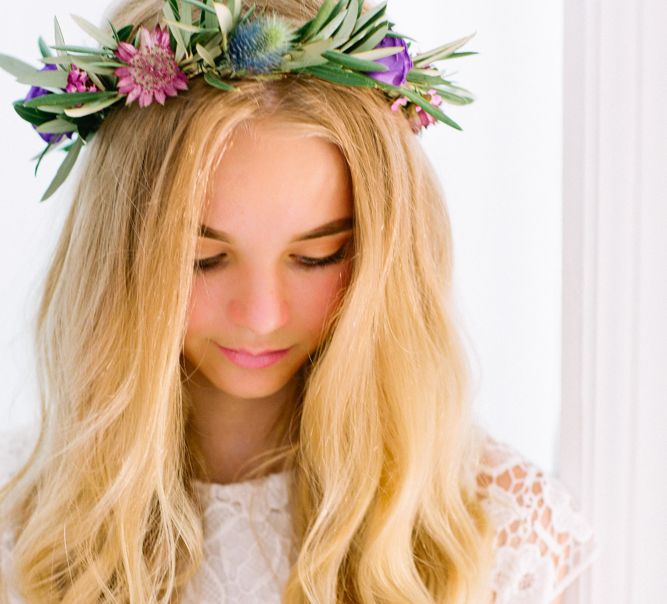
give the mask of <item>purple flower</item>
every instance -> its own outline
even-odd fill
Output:
[[[407,43],[404,39],[399,37],[385,36],[383,39],[375,48],[379,48],[395,46],[402,46],[403,50],[393,55],[375,60],[375,62],[386,65],[389,69],[383,72],[367,72],[368,76],[379,81],[396,86],[401,86],[406,83],[408,72],[413,68],[413,63],[408,51]]]
[[[62,139],[64,135],[71,139],[72,137],[72,133],[57,134],[53,133],[44,133],[38,132],[39,136],[48,143],[55,143]],[[34,98],[48,94],[52,94],[50,91],[40,87],[32,86],[24,100],[24,102],[28,101]],[[56,70],[57,66],[54,64],[45,64],[40,71],[51,70]],[[33,128],[36,130],[37,126],[33,124]]]

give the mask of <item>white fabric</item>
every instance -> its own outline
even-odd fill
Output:
[[[478,480],[479,492],[496,528],[496,561],[490,592],[490,601],[496,604],[549,604],[596,559],[599,551],[591,526],[576,508],[567,490],[555,477],[547,475],[513,448],[487,435]],[[195,483],[204,505],[205,560],[183,594],[183,604],[279,604],[282,587],[289,573],[290,521],[288,510],[288,472],[271,474],[256,480],[224,485]],[[30,429],[0,436],[0,483],[4,483],[28,456],[34,436]],[[5,533],[0,541],[0,564],[6,577],[12,542],[11,534]],[[9,604],[23,604],[14,593]]]

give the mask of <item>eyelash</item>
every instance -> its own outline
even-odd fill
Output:
[[[346,242],[339,250],[332,255],[324,258],[320,258],[298,257],[302,269],[307,270],[311,270],[325,267],[329,265],[337,263],[343,260],[345,256],[349,242]],[[196,261],[195,266],[196,270],[204,272],[219,266],[220,261],[226,254],[223,253],[217,256]]]

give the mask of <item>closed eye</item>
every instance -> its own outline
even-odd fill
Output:
[[[316,258],[301,256],[294,256],[300,267],[305,270],[310,270],[323,267],[340,262],[345,259],[350,242],[349,239],[338,251],[331,255],[323,258]],[[226,253],[222,253],[216,256],[199,260],[195,262],[195,269],[204,272],[217,267],[224,268],[224,260],[227,255]]]

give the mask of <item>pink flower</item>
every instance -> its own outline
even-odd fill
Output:
[[[179,68],[169,42],[169,32],[167,28],[162,29],[159,24],[154,31],[150,32],[142,26],[140,30],[140,48],[125,42],[119,42],[115,55],[128,65],[116,69],[115,73],[120,79],[118,83],[118,89],[121,94],[127,94],[126,106],[138,98],[140,107],[146,107],[155,100],[163,106],[167,95],[176,96],[179,90],[188,90],[187,77]]]
[[[410,123],[415,134],[430,125],[435,124],[437,120],[430,114],[417,105],[415,108],[415,112],[412,114]],[[439,106],[442,104],[443,100],[437,93],[436,89],[430,89],[427,94],[429,103],[434,106]]]
[[[394,112],[398,110],[399,106],[405,106],[408,102],[408,101],[407,97],[402,96],[395,100],[391,106],[391,110]]]
[[[85,71],[78,68],[73,63],[68,74],[66,92],[70,93],[83,92],[94,92],[98,91],[96,85],[89,81],[88,75]]]

